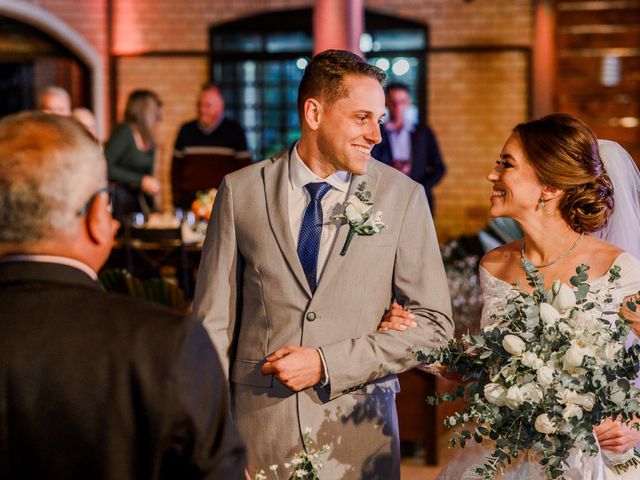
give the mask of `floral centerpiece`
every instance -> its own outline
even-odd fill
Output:
[[[489,480],[516,457],[531,454],[537,458],[548,478],[563,478],[571,450],[575,448],[590,456],[601,452],[592,428],[607,418],[617,418],[626,423],[640,415],[640,391],[629,381],[636,378],[640,346],[635,344],[626,350],[625,343],[630,330],[629,324],[619,312],[612,293],[620,274],[617,266],[611,267],[604,287],[592,291],[587,281],[589,266],[581,265],[571,279],[572,287],[555,281],[551,290],[544,291],[542,277],[528,261],[523,266],[533,293],[515,288],[504,310],[492,316],[492,322],[477,335],[466,335],[438,350],[416,349],[417,357],[426,364],[440,363],[450,372],[457,372],[468,383],[454,393],[430,398],[432,403],[450,400],[466,395],[468,401],[466,409],[447,418],[445,422],[450,428],[457,425],[463,427],[451,438],[451,444],[464,447],[467,441],[488,442],[493,448],[492,454],[476,473]],[[638,464],[638,453],[632,449],[612,466],[619,471]],[[635,311],[635,304],[628,303],[629,310]]]
[[[195,215],[198,221],[202,220],[209,221],[217,192],[216,187],[211,189],[197,192],[196,197],[191,205],[191,210]]]

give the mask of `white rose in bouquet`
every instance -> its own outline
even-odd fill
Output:
[[[502,345],[505,350],[512,355],[517,356],[521,355],[525,349],[525,344],[523,340],[519,337],[515,335],[510,334],[505,336],[502,342]]]
[[[597,319],[600,315],[600,314],[596,309],[592,309],[587,311],[579,311],[575,312],[573,319],[574,329],[580,332],[581,334],[592,335],[601,330],[601,325]]]
[[[516,384],[508,389],[506,396],[506,406],[513,410],[517,409],[525,400],[524,395],[520,388]]]
[[[535,421],[535,429],[539,432],[545,434],[552,434],[556,432],[556,428],[554,424],[546,413],[538,416]]]
[[[538,357],[535,353],[529,351],[523,353],[520,360],[522,364],[535,370],[541,368],[544,364],[543,360]]]
[[[606,344],[597,350],[597,354],[600,359],[606,362],[612,361],[620,351],[622,348],[622,343],[612,343],[614,342]]]
[[[573,368],[581,366],[585,356],[588,352],[588,350],[577,345],[572,345],[564,354],[564,364],[565,368]]]
[[[571,418],[574,417],[579,418],[577,419],[582,419],[583,415],[583,410],[578,406],[574,404],[568,404],[564,409],[562,415],[564,420],[567,421]]]
[[[539,308],[540,312],[540,317],[545,325],[548,327],[554,326],[561,318],[561,314],[551,305],[545,302],[541,303]]]
[[[621,405],[626,399],[626,392],[618,386],[617,382],[613,382],[609,387],[610,391],[610,400],[617,405]]]
[[[543,398],[543,393],[539,386],[534,383],[528,383],[520,388],[520,392],[523,396],[523,400],[530,403],[535,404],[540,403]]]
[[[506,404],[507,390],[504,386],[496,383],[489,383],[484,386],[484,393],[485,397],[489,402],[494,404],[498,406],[503,406]]]
[[[596,399],[595,395],[592,393],[582,393],[577,395],[577,397],[575,401],[576,405],[580,406],[587,411],[591,411],[595,405]]]
[[[553,383],[554,379],[554,369],[547,366],[541,366],[537,371],[537,380],[540,385],[544,387],[548,387]]]
[[[561,283],[556,293],[552,302],[553,307],[560,312],[564,312],[570,308],[574,307],[576,304],[576,297],[574,292],[569,286],[564,283]],[[556,291],[554,287],[554,293]]]

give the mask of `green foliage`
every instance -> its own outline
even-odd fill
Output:
[[[464,447],[471,440],[479,443],[494,442],[492,456],[476,471],[482,479],[491,479],[516,457],[531,453],[538,459],[548,478],[563,478],[570,451],[574,447],[589,455],[596,455],[600,451],[592,428],[607,418],[619,418],[625,422],[640,415],[640,392],[631,381],[635,379],[640,358],[640,344],[625,349],[625,342],[630,330],[628,321],[616,311],[620,305],[614,305],[612,292],[620,275],[619,267],[610,268],[607,286],[593,290],[588,282],[588,265],[580,265],[571,279],[571,287],[555,282],[551,290],[545,291],[543,277],[529,261],[522,264],[533,293],[514,288],[505,308],[491,316],[492,323],[476,335],[466,335],[438,349],[414,348],[417,358],[426,365],[440,364],[449,372],[460,374],[467,383],[452,393],[432,397],[427,400],[433,404],[464,397],[468,400],[464,411],[454,413],[445,420],[445,425],[459,427],[450,440],[451,445]],[[640,301],[636,301],[627,306],[632,312]]]

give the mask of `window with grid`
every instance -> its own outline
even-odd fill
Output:
[[[300,137],[300,128],[297,112],[297,88],[313,49],[311,9],[272,12],[215,27],[211,31],[211,79],[220,86],[226,105],[226,114],[234,118],[244,127],[249,145],[255,160],[267,158],[287,148]],[[424,25],[384,15],[367,12],[365,19],[368,31],[361,37],[361,47],[369,62],[385,70],[391,82],[401,82],[407,84],[418,107],[411,112],[413,122],[425,118],[427,30]]]

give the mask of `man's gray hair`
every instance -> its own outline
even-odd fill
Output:
[[[0,245],[35,243],[52,234],[66,233],[71,235],[77,232],[83,220],[80,213],[92,194],[107,184],[106,173],[106,162],[98,145],[78,122],[71,118],[39,112],[26,112],[5,117],[0,123]]]

